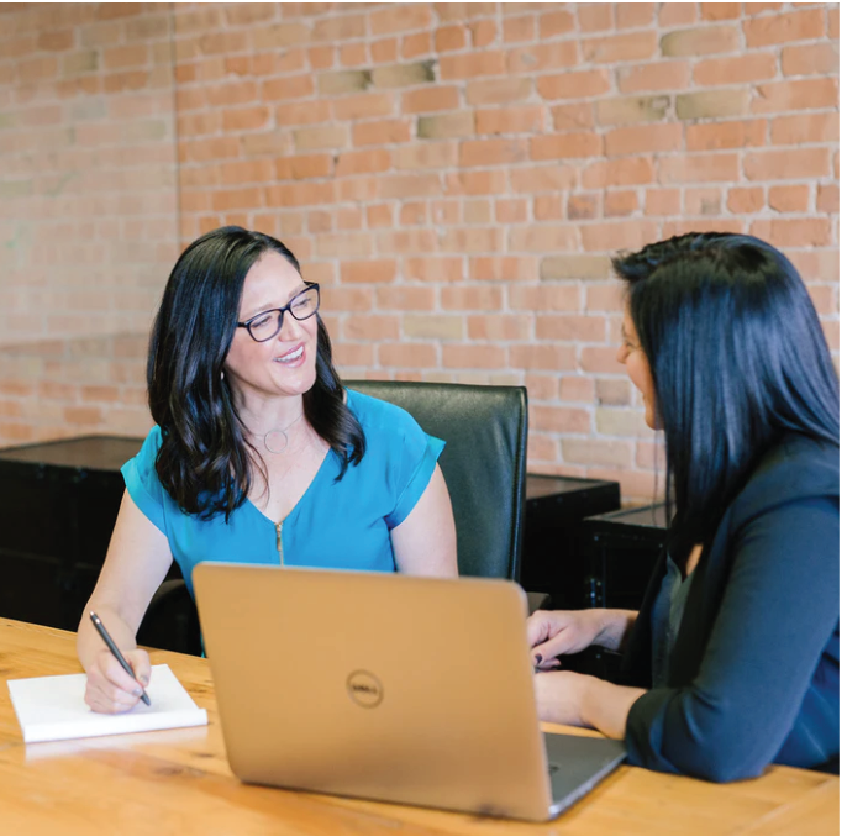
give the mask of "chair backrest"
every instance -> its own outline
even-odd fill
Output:
[[[350,380],[343,383],[347,387],[402,407],[415,418],[424,431],[447,442],[439,462],[451,497],[457,531],[459,571],[460,575],[519,579],[523,534],[527,432],[527,395],[524,386],[451,384],[419,382]]]

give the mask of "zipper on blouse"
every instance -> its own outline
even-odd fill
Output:
[[[277,547],[279,558],[279,562],[282,567],[284,564],[284,557],[282,536],[283,524],[285,519],[281,519],[280,521],[276,522],[275,527],[277,535]]]

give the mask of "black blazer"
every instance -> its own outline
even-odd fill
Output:
[[[758,775],[771,761],[802,767],[820,767],[838,760],[839,732],[839,448],[790,433],[767,453],[725,513],[708,549],[703,553],[694,571],[679,631],[669,662],[669,687],[649,690],[632,705],[625,734],[629,763],[723,782]],[[621,672],[623,683],[651,688],[651,612],[665,572],[665,553],[655,568],[637,620],[629,636]]]

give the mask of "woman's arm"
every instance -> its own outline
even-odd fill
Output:
[[[89,676],[89,689],[92,682],[107,697],[94,709],[106,710],[107,699],[115,703],[111,710],[127,709],[122,704],[135,702],[131,696],[120,693],[131,693],[136,686],[111,657],[89,619],[90,610],[99,615],[118,647],[135,667],[138,678],[148,675],[148,658],[144,653],[136,652],[136,634],[152,596],[163,579],[172,561],[172,556],[166,536],[145,517],[126,492],[124,496],[100,576],[80,620],[77,639],[77,648],[80,661]]]
[[[391,531],[396,564],[399,571],[407,574],[452,577],[458,576],[455,526],[449,494],[440,468],[437,464],[426,488],[415,506],[403,522]]]

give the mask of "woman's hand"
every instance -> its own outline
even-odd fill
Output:
[[[142,688],[148,685],[151,677],[151,668],[148,655],[145,651],[138,649],[123,651],[123,655],[132,667],[136,675],[136,681],[124,670],[108,649],[104,648],[93,658],[87,670],[87,678],[84,701],[95,712],[112,714],[128,711],[141,700]]]
[[[599,609],[589,609],[577,611],[537,611],[529,617],[527,624],[527,637],[532,650],[533,662],[538,669],[549,669],[556,666],[561,655],[579,652],[592,645],[604,626],[604,611]]]
[[[534,680],[538,714],[541,721],[575,726],[595,728],[610,737],[620,739],[625,737],[628,715],[633,704],[646,690],[616,685],[588,675],[574,672],[559,671],[534,674]]]

